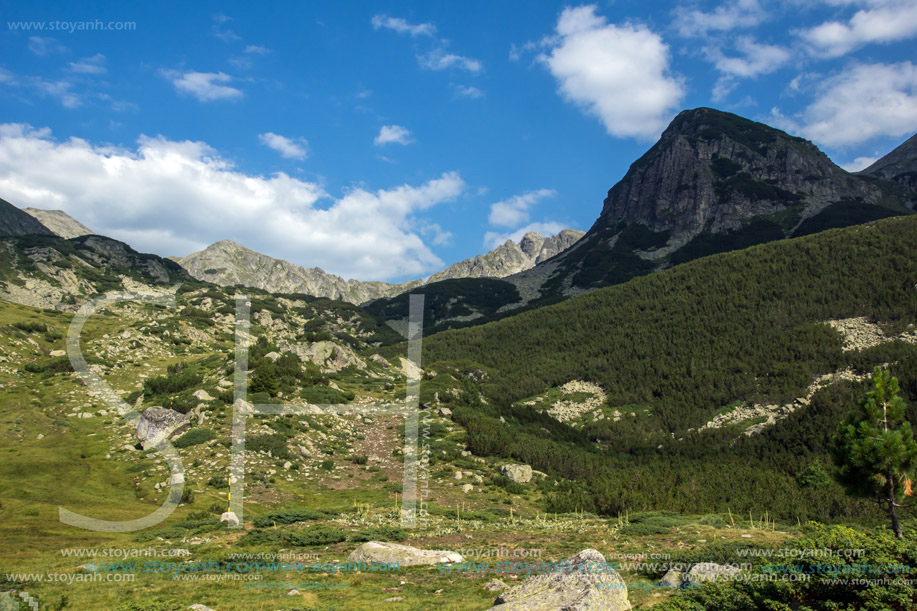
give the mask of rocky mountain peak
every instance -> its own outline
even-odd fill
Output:
[[[624,178],[609,191],[599,222],[611,225],[640,222],[654,232],[671,231],[687,241],[703,231],[721,232],[740,228],[748,218],[763,215],[780,215],[787,230],[835,200],[860,198],[871,204],[883,196],[880,191],[852,178],[809,142],[774,128],[728,113],[706,108],[683,111],[672,122],[655,145],[631,166]]]
[[[519,243],[520,250],[530,257],[537,257],[546,239],[545,236],[535,232],[527,232],[523,237]]]

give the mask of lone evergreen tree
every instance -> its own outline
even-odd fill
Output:
[[[891,519],[891,528],[897,538],[903,538],[896,509],[911,506],[901,504],[905,496],[912,496],[911,483],[908,475],[917,465],[917,445],[909,422],[904,420],[905,403],[900,396],[897,378],[892,378],[887,370],[876,367],[873,376],[873,389],[867,395],[858,412],[852,413],[835,434],[835,464],[840,468],[838,479],[851,495],[875,500]]]

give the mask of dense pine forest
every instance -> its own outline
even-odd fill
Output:
[[[866,383],[838,382],[816,393],[809,405],[758,434],[746,437],[733,427],[695,431],[713,416],[738,401],[782,403],[804,395],[808,385],[819,375],[849,368],[869,372],[875,364],[889,364],[892,374],[900,378],[910,421],[917,421],[917,346],[897,340],[865,350],[843,351],[843,337],[823,321],[863,316],[880,323],[887,334],[898,333],[916,321],[917,218],[897,218],[704,258],[656,274],[487,325],[436,334],[425,340],[423,359],[427,372],[464,374],[465,392],[455,401],[454,418],[468,429],[468,443],[475,453],[503,456],[523,461],[562,480],[559,488],[550,491],[547,510],[567,511],[577,509],[612,514],[641,510],[764,512],[785,520],[878,520],[879,513],[847,497],[830,478],[830,440],[840,421],[861,401]],[[576,378],[600,384],[607,394],[607,404],[630,416],[616,422],[607,418],[577,430],[516,402]]]

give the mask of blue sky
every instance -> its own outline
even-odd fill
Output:
[[[0,14],[0,196],[18,206],[63,209],[94,230],[160,255],[182,255],[229,238],[256,250],[347,277],[398,280],[424,276],[530,229],[551,233],[565,227],[587,230],[600,212],[605,194],[681,109],[708,105],[769,123],[813,140],[839,165],[858,170],[917,131],[917,4],[912,0],[739,0],[735,2],[606,2],[588,5],[553,2],[393,2],[183,3],[47,2],[38,7],[2,0]]]

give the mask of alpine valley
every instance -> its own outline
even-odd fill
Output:
[[[0,592],[25,592],[47,608],[137,611],[277,609],[322,611],[364,609],[683,611],[917,609],[917,587],[898,579],[861,585],[855,565],[911,566],[917,558],[917,519],[901,509],[902,539],[888,531],[884,506],[859,499],[842,485],[835,432],[871,391],[876,366],[896,377],[904,419],[917,424],[917,135],[858,173],[844,171],[809,141],[726,112],[700,107],[679,113],[654,144],[608,192],[589,231],[564,230],[551,237],[532,233],[424,278],[398,284],[349,280],[221,241],[188,256],[161,258],[98,234],[61,211],[24,209],[0,199],[0,537]],[[155,511],[175,493],[178,506],[161,524],[130,532],[86,530],[60,520],[67,511],[107,521],[134,521]],[[218,580],[184,569],[152,570],[144,561],[216,563]],[[422,349],[407,341],[410,304],[423,294]],[[594,575],[535,567],[568,559],[572,567],[611,563]],[[227,493],[244,460],[244,499]],[[420,414],[397,408],[416,390]],[[259,579],[239,567],[266,560]],[[112,292],[129,292],[128,301],[100,299]],[[899,481],[910,497],[912,470]],[[897,403],[887,394],[885,424]],[[80,336],[67,334],[85,319]],[[233,445],[244,428],[244,448]]]

